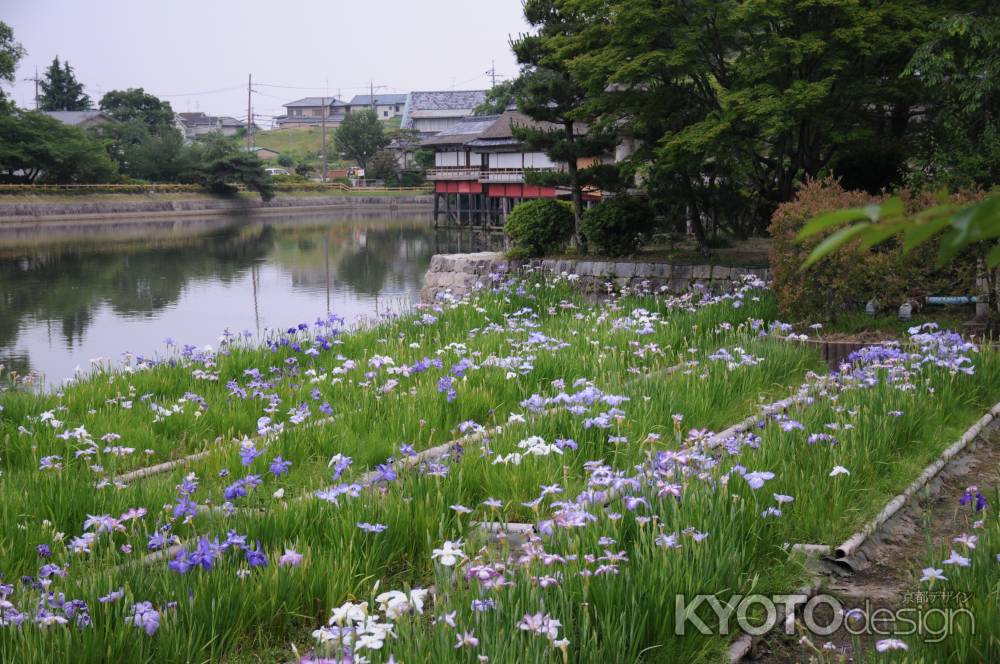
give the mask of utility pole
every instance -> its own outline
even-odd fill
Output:
[[[251,97],[252,74],[248,74],[247,108],[246,144],[246,148],[248,152],[252,150],[252,122]]]
[[[38,88],[40,80],[38,76],[37,65],[35,69],[35,74],[33,78],[29,77],[22,80],[27,81],[33,81],[34,83],[35,90],[34,94],[35,110],[38,110],[39,106],[39,97]]]
[[[326,100],[326,95],[322,99],[321,123],[322,125],[322,153],[321,157],[322,161],[322,182],[326,183],[328,175],[327,148],[327,142],[326,121],[328,110]]]
[[[496,77],[495,60],[491,60],[491,68],[484,73],[491,77],[492,83],[492,87],[496,87]]]
[[[374,90],[373,81],[370,80],[370,99],[372,113],[373,112],[377,114],[376,101],[375,103]]]

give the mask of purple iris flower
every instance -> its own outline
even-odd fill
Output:
[[[188,516],[193,517],[196,515],[196,504],[185,495],[177,497],[177,503],[174,507],[173,512],[173,518],[179,518]]]
[[[960,503],[963,507],[973,503],[974,511],[979,511],[985,509],[987,506],[987,502],[982,493],[980,493],[976,487],[969,487],[960,499]]]
[[[255,549],[247,548],[245,550],[246,559],[250,567],[262,567],[267,566],[268,562],[267,558],[261,547],[261,543],[258,541]]]
[[[133,605],[131,615],[127,617],[127,622],[144,630],[147,635],[151,636],[156,633],[160,626],[160,616],[159,612],[155,610],[150,602],[142,602]]]
[[[285,460],[279,455],[270,463],[269,470],[274,476],[279,477],[288,472],[292,462]]]

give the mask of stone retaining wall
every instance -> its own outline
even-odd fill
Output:
[[[374,209],[387,210],[397,209],[431,211],[433,198],[425,195],[375,196],[347,195],[331,196],[278,196],[267,203],[257,199],[204,196],[180,199],[164,199],[153,196],[136,195],[135,198],[126,197],[109,200],[88,200],[82,195],[79,200],[52,202],[42,200],[20,201],[13,197],[0,201],[0,221],[33,221],[64,220],[68,217],[88,218],[118,215],[125,217],[154,216],[201,213],[227,213],[235,211],[262,212],[270,210],[285,210],[319,208],[334,208],[348,210]]]
[[[609,282],[617,288],[639,288],[644,286],[654,289],[664,289],[670,292],[680,292],[697,283],[711,289],[722,288],[750,273],[766,281],[771,277],[767,268],[744,268],[709,265],[675,265],[666,263],[635,261],[611,261],[590,259],[553,259],[509,260],[500,252],[481,252],[469,254],[443,254],[433,256],[421,293],[422,300],[429,301],[446,292],[459,297],[481,285],[489,282],[489,274],[500,271],[522,272],[529,270],[560,274],[577,275],[579,288],[587,292],[605,291]]]

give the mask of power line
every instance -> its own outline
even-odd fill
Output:
[[[198,92],[167,94],[156,94],[153,96],[162,97],[183,97],[207,95],[244,89],[242,85],[230,87]]]

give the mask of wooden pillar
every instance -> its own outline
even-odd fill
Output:
[[[439,207],[440,199],[440,194],[435,190],[433,205],[433,224],[435,229],[437,228],[438,224]]]

